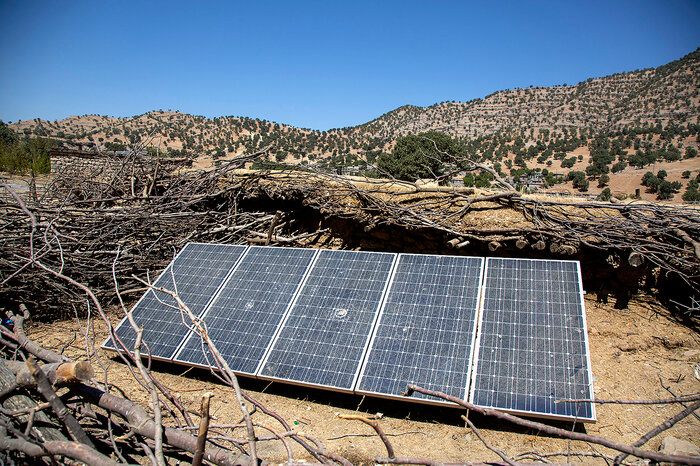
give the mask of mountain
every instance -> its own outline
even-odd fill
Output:
[[[537,145],[538,162],[553,140],[564,140],[558,152],[568,155],[588,155],[590,151],[575,153],[575,148],[588,147],[588,140],[598,134],[618,135],[632,131],[635,135],[625,156],[632,150],[673,150],[681,153],[689,148],[697,148],[697,127],[700,115],[700,48],[682,58],[662,66],[588,79],[577,84],[497,91],[485,97],[466,102],[444,102],[427,107],[403,106],[362,125],[326,131],[311,130],[253,118],[228,116],[210,119],[173,111],[156,111],[128,118],[115,118],[95,115],[73,116],[58,121],[32,120],[12,123],[11,128],[28,136],[47,136],[66,142],[116,148],[121,144],[129,146],[148,139],[148,145],[176,153],[189,152],[215,158],[233,156],[272,144],[271,153],[277,162],[314,164],[330,167],[371,164],[381,152],[390,151],[396,139],[403,135],[435,130],[452,135],[470,147],[472,156],[478,159],[514,159],[518,152]],[[639,144],[640,139],[651,144]],[[570,138],[576,138],[572,147]]]
[[[593,128],[596,132],[618,130],[631,125],[650,124],[689,121],[696,122],[700,111],[700,48],[681,59],[660,67],[615,74],[600,78],[590,78],[573,86],[567,85],[498,91],[483,98],[467,102],[445,102],[427,107],[404,106],[363,125],[349,129],[349,134],[370,134],[374,136],[393,139],[400,135],[437,129],[455,136],[475,137],[489,135],[502,131],[519,133],[522,129],[559,131],[565,128]]]

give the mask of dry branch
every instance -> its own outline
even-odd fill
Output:
[[[410,396],[416,392],[453,402],[475,412],[523,427],[546,433],[546,434],[573,440],[578,440],[601,445],[631,455],[659,462],[671,462],[695,465],[700,465],[700,458],[675,455],[668,455],[657,452],[641,449],[635,446],[626,445],[603,437],[565,430],[519,417],[493,409],[483,408],[447,394],[427,389],[410,384],[404,396]]]

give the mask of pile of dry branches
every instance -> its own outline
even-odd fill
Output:
[[[163,172],[158,165],[144,166],[136,155],[125,161],[122,169],[105,177],[78,176],[74,173],[58,173],[39,197],[20,196],[6,186],[0,202],[0,300],[17,305],[21,301],[36,309],[36,317],[53,318],[74,315],[75,306],[82,306],[84,296],[50,276],[32,261],[38,259],[48,266],[64,272],[95,290],[98,297],[108,302],[114,300],[111,265],[118,251],[121,256],[115,273],[122,278],[164,266],[187,241],[212,241],[226,243],[242,243],[253,232],[268,231],[275,215],[260,211],[239,211],[236,203],[242,184],[221,182],[233,171],[259,155],[259,153],[237,159],[216,169],[207,171]],[[131,289],[135,287],[140,288],[136,282],[131,282]]]
[[[246,243],[319,245],[322,239],[341,238],[347,233],[332,227],[330,219],[345,219],[365,235],[394,235],[393,249],[401,250],[406,241],[421,241],[427,234],[437,241],[441,253],[452,249],[479,256],[496,250],[555,256],[579,259],[605,250],[614,266],[655,267],[673,280],[686,283],[687,294],[700,297],[700,211],[694,208],[644,203],[561,202],[526,196],[510,188],[496,193],[385,180],[353,179],[312,172],[249,172],[237,170],[266,152],[264,151],[234,159],[210,170],[165,170],[157,159],[147,162],[134,155],[123,160],[119,169],[99,174],[58,173],[39,195],[20,197],[5,186],[0,202],[0,298],[16,305],[21,301],[31,305],[39,315],[56,316],[74,315],[73,304],[83,302],[81,294],[69,302],[64,297],[75,292],[31,265],[30,254],[40,258],[47,265],[69,272],[71,276],[94,289],[100,299],[110,302],[116,298],[110,285],[110,265],[119,249],[118,277],[127,277],[163,267],[187,241],[239,244]],[[143,290],[136,281],[128,282],[124,292]],[[314,223],[300,217],[313,211],[321,220]],[[490,169],[475,164],[474,170]]]
[[[382,226],[398,226],[409,235],[427,231],[440,234],[446,246],[458,249],[480,247],[493,252],[501,248],[515,250],[530,248],[558,256],[574,256],[578,258],[595,252],[606,251],[615,256],[616,261],[635,267],[645,264],[686,283],[689,291],[700,295],[700,210],[696,208],[652,203],[569,202],[525,195],[513,190],[493,192],[477,192],[473,189],[443,187],[438,185],[420,185],[413,183],[364,180],[360,181],[325,174],[259,173],[246,175],[246,194],[262,191],[271,198],[280,200],[297,199],[326,216],[351,218],[368,232]],[[498,217],[479,215],[484,210],[498,211]]]

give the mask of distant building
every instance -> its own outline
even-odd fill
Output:
[[[359,176],[360,172],[360,171],[359,167],[355,166],[345,166],[341,168],[340,174],[344,176]]]
[[[453,176],[451,181],[453,186],[458,187],[463,187],[464,185],[464,177],[466,176],[467,172],[468,171],[460,171],[460,172]]]
[[[526,190],[538,189],[544,186],[545,182],[545,176],[541,173],[534,173],[519,178],[519,182],[523,185]]]

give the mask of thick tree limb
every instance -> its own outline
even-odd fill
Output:
[[[192,466],[201,466],[204,454],[204,450],[206,443],[210,419],[209,410],[210,401],[213,394],[211,393],[205,393],[202,398],[200,416],[200,425],[199,427],[195,453],[192,462]]]
[[[110,458],[100,453],[93,448],[81,443],[66,441],[47,441],[39,445],[22,439],[13,439],[4,435],[0,435],[0,449],[7,451],[16,451],[21,452],[31,457],[62,456],[79,461],[91,466],[117,466],[118,464]]]
[[[71,390],[85,401],[122,416],[128,423],[135,433],[151,439],[155,437],[156,424],[144,409],[138,405],[130,401],[105,392],[96,388],[81,384],[71,385]],[[232,466],[242,464],[247,465],[250,461],[248,455],[237,454],[209,444],[204,450],[204,459],[215,464],[226,466]],[[194,454],[197,447],[197,437],[186,432],[163,426],[164,442],[174,447]]]
[[[31,356],[26,362],[28,368],[35,380],[37,389],[50,405],[57,416],[66,426],[70,434],[76,441],[94,449],[94,445],[88,437],[78,422],[58,396],[53,389],[48,379],[41,369],[36,364]]]

